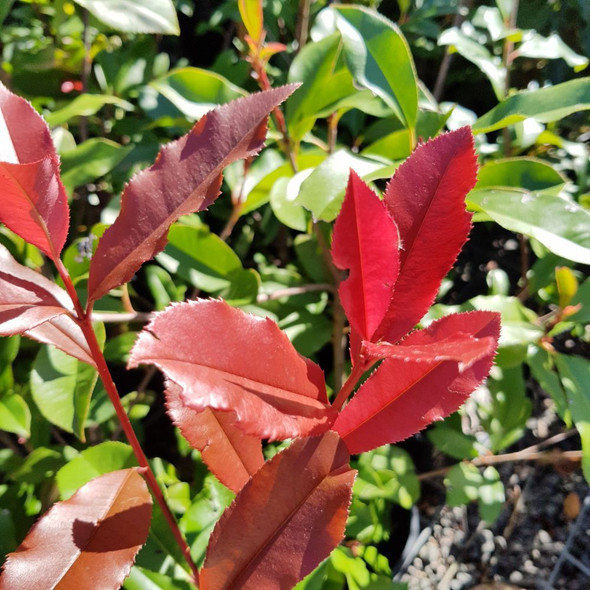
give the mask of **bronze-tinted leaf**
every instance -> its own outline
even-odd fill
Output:
[[[0,82],[0,183],[3,195],[0,211],[0,221],[28,242],[36,246],[55,261],[58,257],[66,240],[69,223],[69,211],[66,194],[60,178],[58,158],[46,123],[28,102],[12,93]]]
[[[212,535],[200,579],[202,590],[288,590],[324,560],[343,538],[354,479],[356,472],[348,466],[349,457],[344,445],[336,433],[329,431],[320,437],[299,439],[264,465],[247,483],[217,524]]]
[[[234,425],[235,419],[234,413],[217,411],[209,408],[199,411],[184,405],[180,396],[181,388],[173,382],[168,382],[166,389],[166,404],[168,412],[173,422],[192,446],[200,451],[203,460],[215,476],[226,486],[237,493],[249,479],[264,463],[261,440],[246,434]]]
[[[153,364],[159,367],[169,379],[180,386],[183,405],[199,410],[207,408],[234,412],[237,426],[246,433],[259,438],[277,440],[320,433],[328,429],[335,418],[335,412],[328,403],[323,374],[317,365],[298,354],[286,335],[271,320],[247,314],[220,301],[195,300],[173,305],[157,314],[138,338],[130,356],[129,366],[134,367],[140,364]]]
[[[151,515],[151,497],[143,479],[135,469],[127,469],[106,474],[91,481],[78,490],[70,499],[56,504],[36,523],[20,546],[9,555],[0,578],[0,590],[33,590],[101,588],[117,590],[129,572],[138,551],[147,539]]]
[[[268,114],[295,90],[296,85],[290,85],[235,100],[204,115],[188,134],[164,147],[151,167],[137,174],[126,186],[122,196],[121,211],[115,222],[103,235],[91,262],[89,282],[89,301],[97,300],[111,289],[130,280],[144,262],[150,259],[165,247],[169,226],[181,216],[207,207],[218,197],[222,170],[233,161],[255,155],[261,148],[265,139]]]

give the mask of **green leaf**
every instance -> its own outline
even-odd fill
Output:
[[[358,6],[341,6],[326,9],[320,16],[325,19],[335,19],[335,26],[341,33],[344,43],[345,60],[357,84],[370,90],[390,107],[406,127],[415,128],[418,108],[418,94],[417,79],[413,59],[408,45],[403,35],[397,26],[378,13],[367,8]]]
[[[482,211],[503,227],[509,230],[526,235],[537,240],[553,253],[573,261],[590,265],[590,212],[584,209],[576,203],[542,193],[532,193],[524,190],[478,189],[470,192],[467,197],[468,206],[477,211]]]
[[[100,21],[117,30],[132,33],[155,33],[175,35],[179,35],[180,31],[175,9],[172,0],[143,0],[139,2],[135,0],[73,0],[78,4],[88,10]]]
[[[415,472],[414,465],[411,458],[407,452],[400,448],[392,445],[388,445],[360,455],[358,462],[358,476],[354,485],[354,493],[362,500],[371,500],[377,498],[382,498],[395,502],[408,510],[416,502],[420,494],[420,484]]]
[[[550,34],[549,37],[544,37],[532,30],[524,32],[522,40],[516,51],[517,56],[536,58],[555,59],[561,58],[571,67],[577,72],[584,70],[588,65],[589,61],[587,57],[575,53],[561,38],[558,34],[554,33]]]
[[[301,184],[298,196],[293,201],[311,212],[315,220],[331,221],[335,219],[341,207],[351,168],[362,178],[385,168],[383,164],[369,159],[351,155],[346,150],[339,150],[324,160]]]
[[[308,224],[308,215],[303,207],[297,203],[297,197],[301,184],[309,175],[309,170],[298,173],[291,178],[285,177],[278,179],[273,186],[269,195],[269,201],[275,215],[280,222],[288,227],[302,232],[306,231]]]
[[[570,409],[568,405],[567,397],[558,374],[555,369],[551,356],[547,351],[540,347],[535,345],[529,345],[527,361],[530,368],[532,376],[539,384],[543,390],[549,394],[555,403],[556,410],[561,419],[565,422],[568,428],[571,428],[572,422],[572,418]]]
[[[30,409],[24,399],[19,394],[9,394],[0,398],[0,430],[11,432],[19,436],[27,439],[30,437],[31,417]]]
[[[579,287],[576,293],[569,304],[573,306],[580,305],[580,309],[569,317],[568,315],[568,320],[573,322],[586,323],[590,322],[590,278],[587,278]]]
[[[490,82],[498,99],[502,97],[504,93],[504,87],[506,76],[506,69],[502,64],[501,57],[492,55],[485,46],[468,36],[460,29],[455,27],[446,30],[439,36],[438,45],[447,45],[453,51],[457,52],[463,57],[471,62],[479,68],[486,76]]]
[[[64,124],[70,119],[76,116],[90,116],[95,114],[104,106],[110,103],[130,112],[134,108],[132,104],[115,96],[105,95],[82,94],[69,102],[61,109],[45,115],[45,119],[50,127],[52,127]]]
[[[206,226],[194,227],[181,224],[176,224],[171,227],[168,237],[169,242],[164,251],[155,256],[159,263],[169,272],[177,275],[192,285],[209,293],[216,293],[230,286],[233,272],[243,270],[240,259],[230,247],[216,235],[211,233]]]
[[[67,191],[71,193],[75,187],[92,182],[110,172],[116,165],[120,163],[133,148],[132,146],[123,146],[104,138],[92,138],[79,145],[74,149],[61,154],[61,176]]]
[[[194,120],[198,119],[207,112],[218,105],[223,104],[247,94],[244,90],[236,86],[219,74],[195,67],[186,67],[173,70],[160,78],[149,83],[154,88],[171,102],[185,115],[190,119]]]
[[[94,478],[103,474],[137,465],[131,446],[115,441],[107,441],[84,450],[60,469],[57,473],[57,483],[62,499],[67,499],[80,487]]]
[[[15,471],[10,472],[10,478],[14,481],[24,483],[37,484],[52,477],[56,472],[64,463],[64,458],[60,452],[46,447],[39,447],[29,454]]]
[[[356,94],[351,75],[341,59],[343,44],[341,35],[337,32],[315,43],[310,43],[303,47],[290,66],[288,77],[288,82],[301,82],[302,86],[286,104],[286,118],[290,136],[297,141],[313,128],[316,118],[325,112],[328,114],[337,110],[340,102],[345,97]]]
[[[92,367],[80,361],[53,347],[46,346],[40,349],[34,364],[30,379],[32,396],[40,411],[47,420],[66,431],[75,434],[81,441],[85,440],[84,427],[89,408],[90,398],[98,377],[97,371]]]
[[[0,24],[1,26],[6,17],[9,13],[14,2],[14,0],[4,0],[0,5]]]
[[[541,160],[533,158],[519,157],[491,161],[479,168],[478,179],[475,189],[509,187],[525,189],[529,191],[536,191],[548,194],[557,195],[568,180],[552,166]]]
[[[123,584],[124,590],[192,590],[193,586],[188,581],[175,579],[169,576],[149,570],[145,568],[137,566],[133,566],[128,577]]]
[[[551,87],[541,88],[536,90],[518,92],[501,101],[498,105],[478,119],[473,126],[473,133],[486,133],[506,127],[531,117],[542,123],[547,123],[559,120],[573,113],[590,109],[590,76],[565,82]]]
[[[324,315],[319,315],[311,313],[305,309],[300,309],[289,314],[279,321],[279,326],[287,335],[299,353],[308,358],[332,340],[332,322]]]
[[[475,458],[478,454],[474,446],[476,442],[475,436],[467,435],[462,432],[461,418],[460,413],[456,412],[451,415],[441,422],[436,422],[426,433],[430,441],[441,451],[449,456],[459,460]]]
[[[452,467],[444,481],[447,488],[446,502],[451,506],[461,506],[473,501],[478,501],[478,510],[481,518],[489,524],[493,524],[501,512],[505,498],[505,492],[498,471],[490,465],[481,472],[477,467],[470,463],[464,462]]]

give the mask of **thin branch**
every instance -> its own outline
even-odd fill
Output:
[[[299,5],[298,12],[295,35],[297,43],[297,53],[306,44],[308,35],[309,28],[310,8],[312,0],[300,0]]]

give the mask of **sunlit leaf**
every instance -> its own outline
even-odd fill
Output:
[[[129,572],[135,556],[147,538],[151,514],[151,498],[144,480],[134,468],[110,473],[89,482],[70,499],[56,504],[36,524],[16,551],[9,555],[0,579],[0,589],[7,590],[13,588],[24,590],[61,587],[75,588],[96,587],[118,589]]]
[[[355,473],[348,465],[349,458],[344,445],[334,432],[328,432],[321,437],[296,440],[292,445],[264,465],[246,485],[223,515],[212,535],[204,566],[201,572],[201,582],[204,590],[239,588],[246,590],[257,590],[263,588],[290,588],[314,569],[336,547],[343,537]]]

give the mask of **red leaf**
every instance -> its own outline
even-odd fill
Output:
[[[85,588],[118,589],[129,572],[138,551],[147,539],[151,514],[151,497],[143,479],[134,468],[106,474],[91,481],[78,490],[69,500],[57,503],[37,522],[14,553],[9,554],[0,581],[0,590],[41,590],[55,588]]]
[[[173,382],[168,382],[166,389],[166,402],[168,414],[192,447],[199,450],[210,471],[226,486],[237,493],[249,479],[264,463],[260,439],[245,434],[234,425],[236,415],[232,412],[221,412],[207,408],[201,412],[184,405],[180,396],[181,388]]]
[[[471,132],[467,126],[456,131],[444,134],[418,147],[405,163],[400,166],[387,187],[384,199],[399,229],[400,243],[400,270],[389,309],[373,340],[380,339],[393,343],[397,341],[418,323],[434,300],[442,280],[453,264],[470,230],[471,215],[465,211],[465,195],[475,185],[477,168]]]
[[[500,330],[499,314],[490,312],[473,312],[451,315],[435,322],[426,330],[417,331],[408,337],[399,348],[430,345],[446,335],[460,332],[485,341],[493,340],[494,345],[490,351],[461,372],[457,362],[449,361],[424,360],[419,362],[397,358],[387,358],[360,388],[354,397],[340,414],[333,427],[342,437],[351,453],[362,453],[387,443],[394,443],[404,439],[425,427],[432,422],[444,418],[459,408],[471,393],[486,377],[491,367]]]
[[[129,367],[134,367],[141,363],[156,365],[174,382],[182,388],[181,398],[185,405],[198,410],[210,407],[217,410],[235,412],[237,426],[249,435],[275,440],[321,433],[329,428],[336,414],[328,404],[322,370],[317,365],[298,354],[286,336],[272,320],[247,314],[220,301],[195,300],[173,305],[163,312],[158,313],[138,338],[130,356]]]
[[[348,186],[342,208],[335,224],[332,245],[332,255],[334,263],[339,269],[350,269],[349,277],[340,284],[339,291],[341,301],[351,326],[363,340],[370,340],[383,318],[390,305],[393,289],[399,271],[398,242],[397,229],[384,204],[370,188],[351,170]]]
[[[69,212],[66,194],[59,175],[59,162],[46,123],[28,102],[12,93],[0,82],[0,182],[3,194],[3,202],[0,211],[0,221],[28,242],[36,246],[53,260],[57,259],[66,240],[69,222]]]
[[[344,444],[335,433],[329,431],[321,437],[296,440],[290,447],[278,454],[261,468],[244,487],[230,507],[225,511],[213,532],[200,578],[202,590],[277,590],[290,589],[317,566],[342,540],[356,472],[348,466],[349,457]]]
[[[22,334],[43,343],[51,344],[65,352],[93,366],[95,364],[82,331],[80,327],[73,318],[73,303],[66,292],[41,274],[18,263],[4,246],[0,245],[0,336]]]
[[[153,166],[137,174],[123,190],[120,214],[114,223],[103,235],[91,262],[89,282],[89,301],[93,301],[106,294],[109,290],[129,281],[141,265],[163,249],[166,243],[168,229],[180,216],[207,208],[218,197],[222,170],[233,161],[255,155],[261,148],[265,139],[268,114],[295,90],[295,84],[237,99],[204,115],[188,134],[164,147],[159,153]]]

